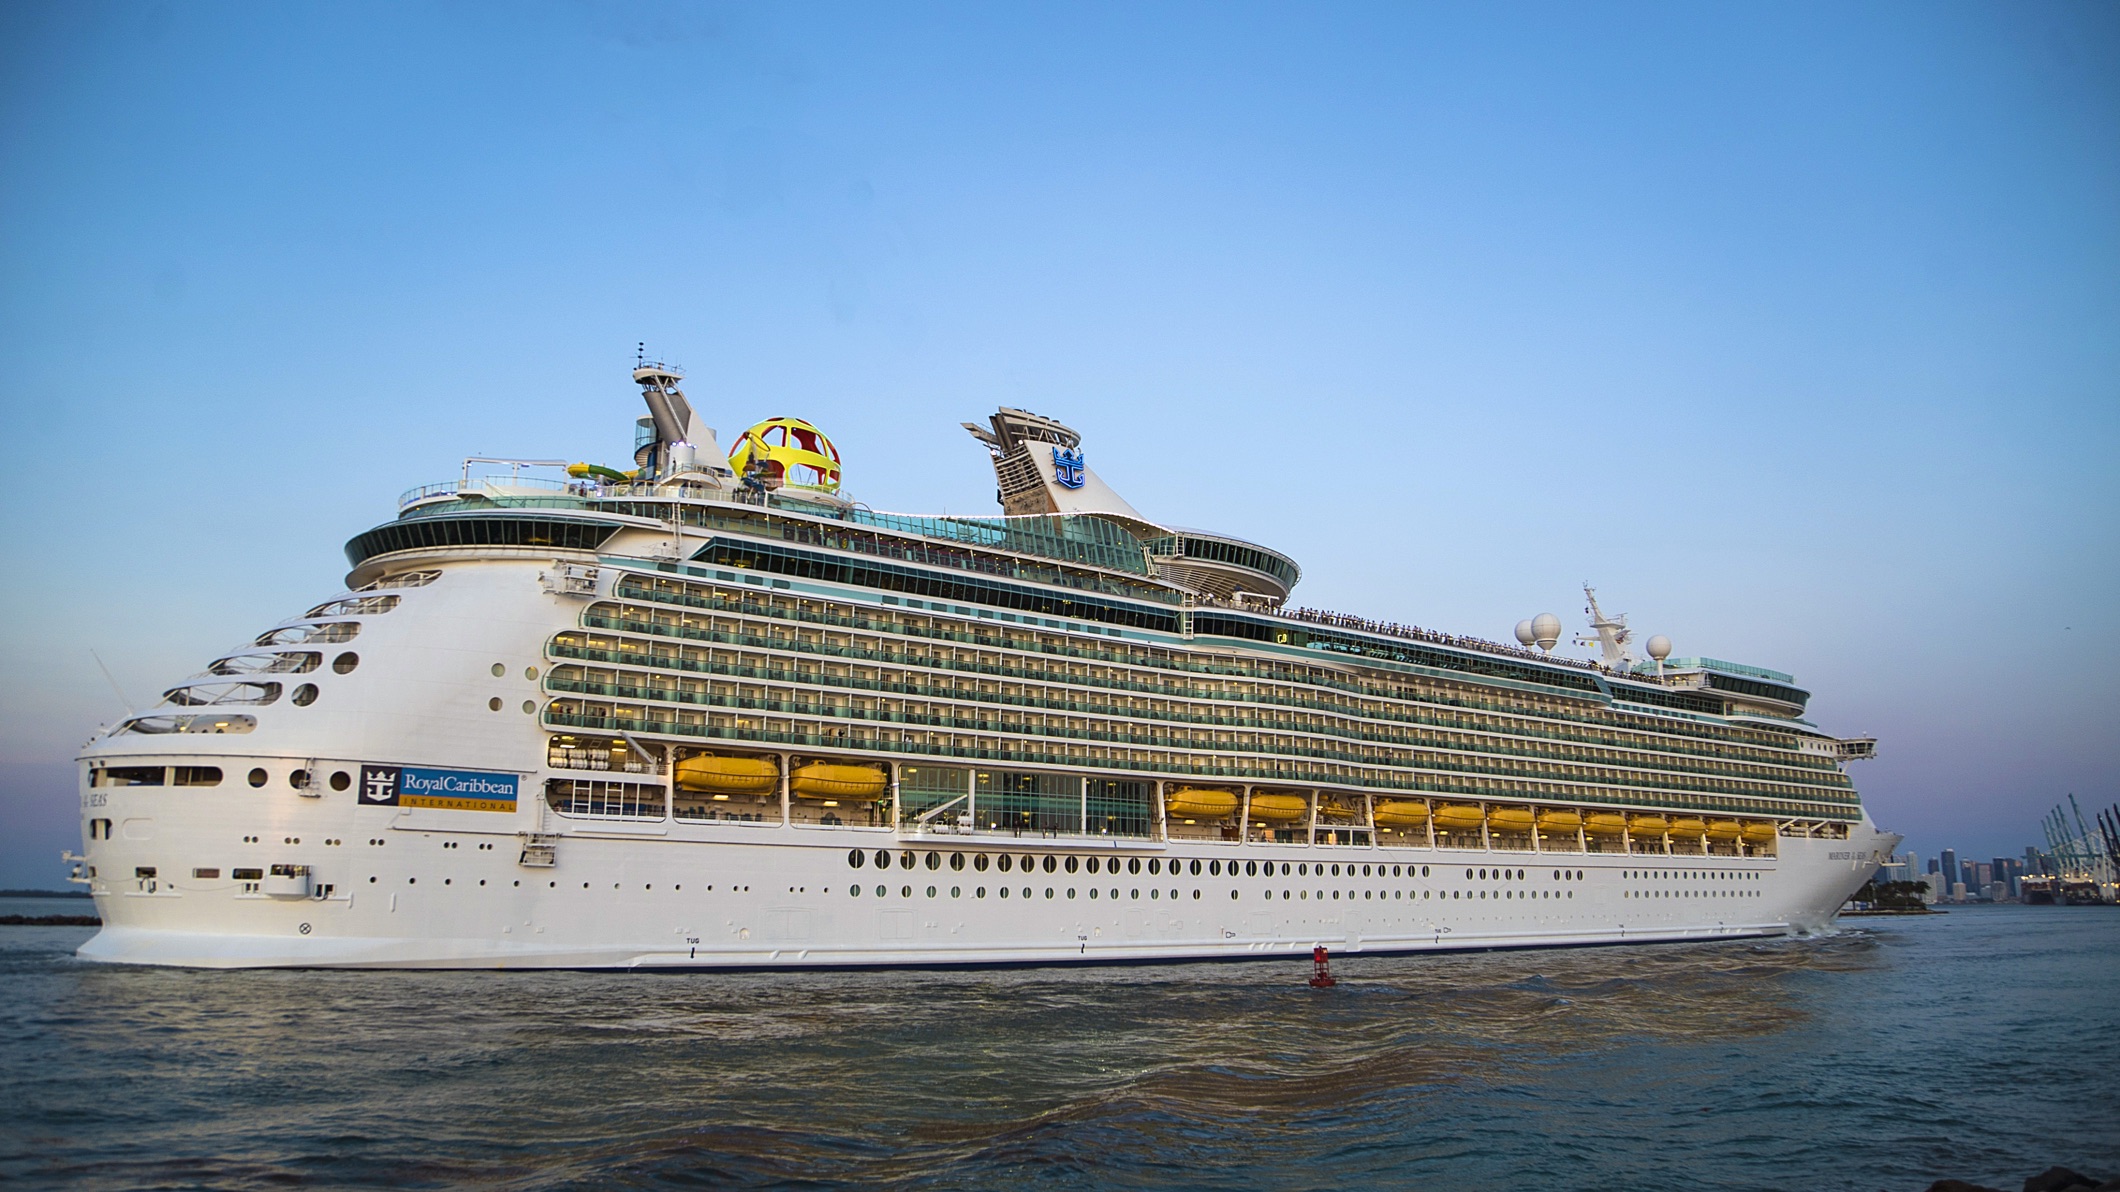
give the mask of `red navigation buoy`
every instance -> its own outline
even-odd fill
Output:
[[[1329,988],[1336,985],[1336,981],[1329,972],[1329,956],[1327,948],[1321,945],[1313,949],[1314,974],[1308,982],[1312,988]]]

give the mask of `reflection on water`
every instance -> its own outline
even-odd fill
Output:
[[[1956,1109],[1921,1099],[1994,1042],[1995,1014],[2015,1015],[2012,1050],[2045,1032],[2105,1026],[2102,1044],[2078,1049],[2087,1082],[2115,1059],[2114,916],[2068,920],[2004,908],[1852,930],[1822,940],[1337,960],[1338,989],[1309,990],[1306,961],[1085,970],[737,975],[218,973],[99,968],[66,957],[85,932],[23,928],[0,938],[0,972],[20,995],[5,1008],[3,1049],[29,1111],[14,1123],[0,1173],[115,1185],[165,1182],[244,1186],[301,1180],[441,1184],[877,1182],[962,1187],[1027,1182],[1079,1187],[1340,1186],[1361,1180],[1484,1186],[1537,1178],[1568,1186],[1791,1186],[1791,1173],[1845,1173],[1812,1186],[1920,1187],[1937,1174],[1979,1174],[2000,1155],[1950,1128]],[[1967,1017],[1934,979],[2006,946],[2051,969],[2041,995]],[[2016,1142],[2024,1172],[2055,1160],[2120,1169],[2120,1147],[2106,1130],[2102,1152],[2053,1150],[2067,1101]],[[2104,988],[2056,957],[2103,946]],[[1908,1066],[1914,1101],[1876,1096],[1895,1064]]]

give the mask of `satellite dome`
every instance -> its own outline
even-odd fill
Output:
[[[770,487],[785,487],[833,493],[840,487],[841,456],[824,432],[805,420],[789,417],[774,417],[745,430],[730,458],[731,469],[740,477],[748,475],[754,464],[764,472],[763,481]]]
[[[1646,644],[1646,651],[1652,659],[1661,662],[1672,653],[1672,642],[1667,636],[1659,634],[1651,637]]]
[[[1558,641],[1562,630],[1561,622],[1558,617],[1550,613],[1541,613],[1529,623],[1533,639],[1541,650],[1550,651]]]
[[[1515,636],[1519,643],[1526,647],[1532,646],[1537,638],[1533,629],[1533,623],[1529,618],[1518,622],[1515,628]]]

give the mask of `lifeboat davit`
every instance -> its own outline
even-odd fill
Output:
[[[722,793],[759,793],[775,790],[779,781],[779,768],[774,760],[762,758],[717,756],[708,755],[680,759],[675,766],[676,785],[686,790]]]
[[[1308,800],[1303,795],[1260,792],[1253,792],[1249,807],[1249,814],[1253,820],[1273,822],[1289,822],[1306,818],[1309,810]]]
[[[1373,812],[1375,824],[1385,827],[1417,827],[1426,823],[1429,817],[1429,808],[1424,802],[1404,800],[1386,800],[1376,804]]]
[[[1598,836],[1615,837],[1622,835],[1626,830],[1627,822],[1624,816],[1612,813],[1595,813],[1586,817],[1583,827],[1587,833]]]
[[[1436,828],[1449,831],[1468,831],[1478,829],[1486,818],[1481,807],[1475,805],[1445,804],[1435,809],[1433,817]]]
[[[1733,842],[1742,838],[1744,834],[1744,825],[1738,820],[1714,820],[1707,823],[1704,834],[1712,841],[1725,842]]]
[[[1167,815],[1177,817],[1218,819],[1231,815],[1237,810],[1240,800],[1236,793],[1223,789],[1181,788],[1166,792],[1165,803]]]
[[[1540,829],[1546,831],[1575,832],[1583,827],[1583,817],[1580,812],[1569,810],[1547,810],[1538,815],[1537,824]]]
[[[1669,820],[1669,830],[1672,835],[1692,838],[1699,837],[1707,833],[1708,825],[1705,820],[1695,817],[1676,817]]]
[[[1662,815],[1634,815],[1628,819],[1628,829],[1631,834],[1642,835],[1665,835],[1671,830],[1671,822]]]
[[[880,767],[819,762],[811,762],[795,769],[789,782],[792,794],[814,798],[868,802],[882,799],[889,781]]]
[[[1534,812],[1528,807],[1496,807],[1490,809],[1486,820],[1491,830],[1510,832],[1529,832],[1533,828],[1536,818]]]
[[[1744,824],[1743,836],[1747,843],[1758,845],[1774,842],[1778,834],[1774,824],[1762,821],[1751,821]]]

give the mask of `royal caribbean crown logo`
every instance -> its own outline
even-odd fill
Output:
[[[1052,450],[1055,479],[1059,484],[1070,489],[1080,489],[1085,483],[1085,468],[1082,452],[1078,449],[1066,449],[1056,446]]]

